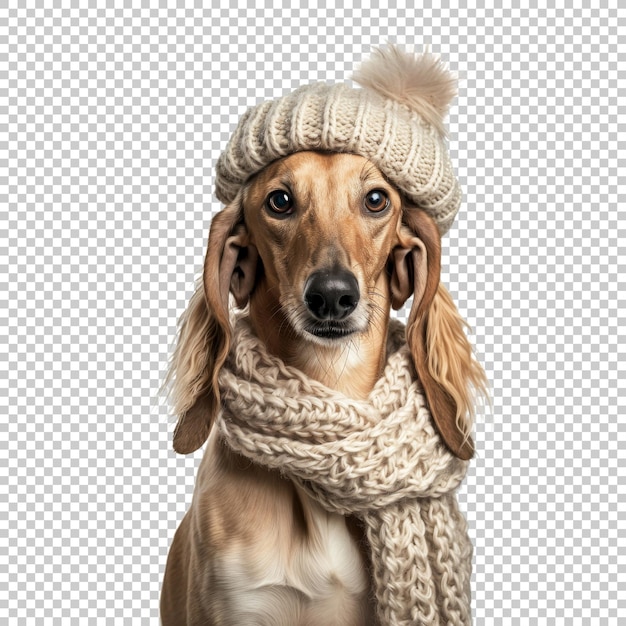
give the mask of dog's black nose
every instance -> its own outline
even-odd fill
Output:
[[[355,276],[351,272],[344,270],[336,270],[332,271],[322,270],[312,274],[309,278],[305,287],[304,298],[307,306],[310,311],[317,319],[338,321],[344,319],[353,312],[359,301],[360,295],[358,283]]]

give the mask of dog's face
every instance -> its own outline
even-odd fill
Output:
[[[387,270],[389,255],[398,242],[402,208],[400,195],[373,164],[363,157],[350,154],[326,154],[303,152],[291,155],[268,166],[249,183],[243,195],[244,216],[251,244],[256,247],[263,268],[264,294],[271,294],[284,316],[297,334],[310,341],[327,345],[366,331],[375,314],[389,299],[389,276]]]

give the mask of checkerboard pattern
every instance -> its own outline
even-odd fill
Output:
[[[176,327],[201,265],[208,225],[219,206],[212,194],[214,164],[241,114],[249,106],[314,80],[344,81],[373,46],[392,41],[420,51],[426,42],[462,77],[459,96],[449,118],[451,152],[465,191],[464,206],[444,244],[444,279],[474,330],[473,339],[492,384],[493,407],[475,428],[479,450],[461,495],[475,545],[473,605],[476,624],[616,624],[626,619],[626,389],[624,120],[626,45],[626,10],[599,1],[594,9],[511,9],[411,8],[401,2],[365,2],[365,8],[315,3],[241,9],[220,2],[179,8],[132,8],[129,3],[0,3],[0,309],[0,431],[0,624],[158,624],[159,590],[169,542],[190,500],[201,452],[183,458],[172,453],[167,409],[157,396]]]

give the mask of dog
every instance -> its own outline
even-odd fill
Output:
[[[247,307],[253,330],[271,353],[308,376],[357,400],[366,398],[384,369],[390,309],[399,309],[414,295],[406,329],[407,341],[434,420],[443,442],[462,459],[473,456],[471,432],[475,389],[483,388],[484,376],[464,332],[465,324],[446,289],[440,283],[440,234],[432,217],[409,201],[370,160],[360,155],[304,150],[273,161],[245,183],[233,201],[212,220],[202,280],[182,317],[169,377],[175,378],[175,404],[180,417],[174,434],[174,449],[185,454],[208,442],[198,474],[192,502],[175,535],[168,556],[161,596],[162,624],[305,626],[370,626],[378,623],[372,598],[367,543],[357,519],[327,512],[289,479],[259,467],[228,449],[211,426],[221,407],[217,376],[230,350],[229,295],[240,308]]]

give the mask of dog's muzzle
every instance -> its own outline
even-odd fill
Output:
[[[350,272],[344,269],[335,270],[321,270],[311,274],[306,283],[304,291],[304,298],[307,308],[316,320],[332,322],[338,322],[347,318],[356,308],[359,302],[360,296],[359,286],[356,277]]]

